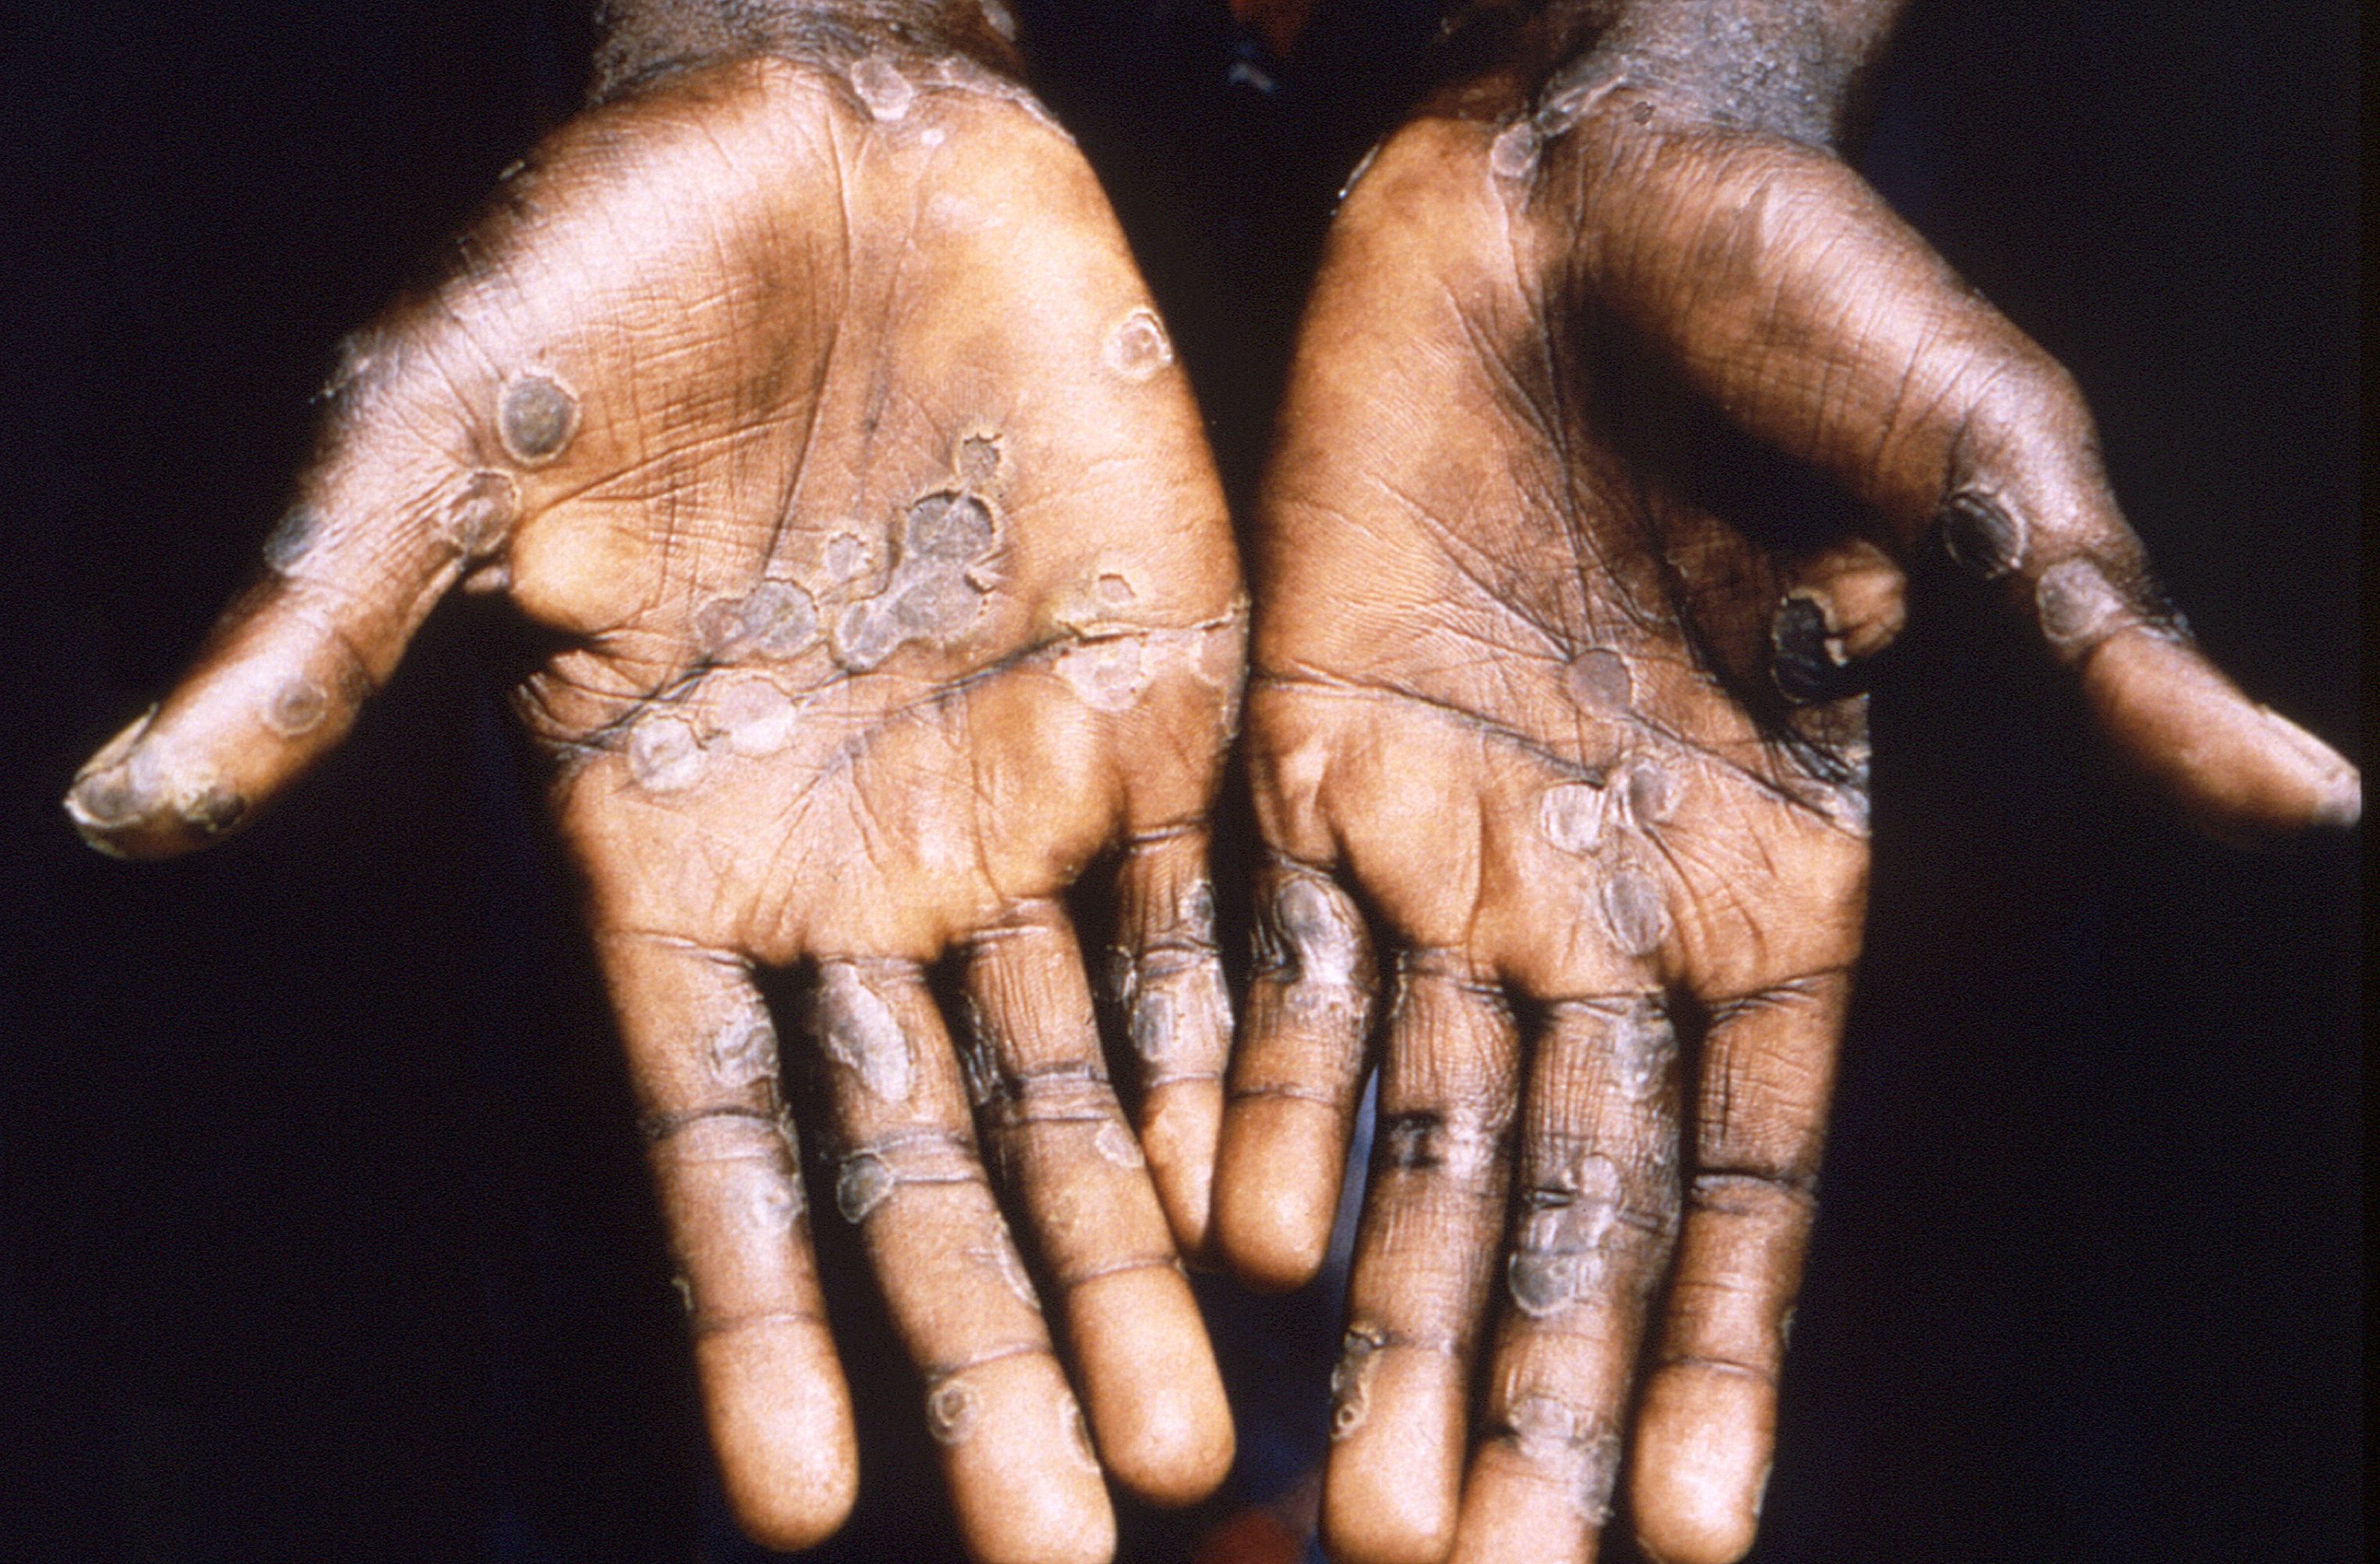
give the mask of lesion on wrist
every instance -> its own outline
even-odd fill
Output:
[[[1018,27],[1009,0],[593,0],[592,20],[596,42],[589,70],[589,100],[601,103],[675,71],[739,59],[775,55],[844,72],[874,55],[921,62],[953,61],[1021,83],[1026,70],[1016,42]]]
[[[1567,124],[1614,87],[1670,103],[1698,118],[1829,148],[1840,140],[1862,80],[1879,55],[1907,0],[1448,0],[1426,112],[1500,118],[1527,112]]]

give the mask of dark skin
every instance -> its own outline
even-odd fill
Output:
[[[1269,864],[1259,879],[1261,937],[1218,1172],[1218,1231],[1226,1256],[1258,1285],[1297,1286],[1322,1260],[1372,1026],[1382,1024],[1378,1137],[1355,1253],[1321,1520],[1333,1558],[1352,1561],[1589,1559],[1621,1483],[1643,1546],[1670,1564],[1726,1564],[1750,1548],[1774,1439],[1777,1376],[1810,1229],[1835,1054],[1860,943],[1867,873],[1865,713],[1858,670],[1902,628],[1907,565],[1939,550],[2033,624],[2121,758],[2209,830],[2246,840],[2357,818],[2360,779],[2328,748],[2244,697],[2194,649],[2107,491],[2082,398],[2058,366],[1963,285],[1836,156],[1845,102],[1899,8],[1891,3],[1668,0],[1513,16],[1487,6],[1448,49],[1463,72],[1381,145],[1340,209],[1302,334],[1258,513],[1248,752]],[[1717,454],[1743,440],[1824,475],[1847,501],[1841,527],[1786,527],[1700,482]]]
[[[513,179],[452,285],[360,338],[273,566],[161,710],[86,770],[68,806],[95,843],[139,856],[185,850],[237,827],[337,737],[448,585],[500,591],[560,649],[521,688],[630,1048],[728,1493],[756,1536],[797,1546],[837,1523],[855,1483],[844,1384],[816,1302],[775,1049],[823,1079],[840,1213],[856,1222],[920,1370],[969,1546],[979,1558],[1102,1558],[1113,1534],[1074,1402],[1108,1472],[1159,1500],[1211,1488],[1232,1449],[1210,1360],[1172,1256],[1205,1245],[1224,1037],[1203,831],[1234,711],[1241,602],[1219,494],[1181,377],[1088,171],[1014,88],[1014,55],[978,6],[613,6],[593,107]],[[1633,1410],[1635,1522],[1664,1558],[1730,1558],[1748,1544],[1865,873],[1857,665],[1899,628],[1902,559],[1945,542],[2038,618],[2121,748],[2204,819],[2240,834],[2352,818],[2353,773],[2232,693],[2166,621],[2089,458],[2087,418],[2053,364],[1955,286],[1828,152],[1837,105],[1890,18],[1886,8],[1669,5],[1486,22],[1464,74],[1392,139],[1347,203],[1307,327],[1258,526],[1262,612],[1249,749],[1274,867],[1220,1189],[1224,1253],[1260,1282],[1295,1282],[1318,1260],[1371,1009],[1391,972],[1382,1144],[1359,1261],[1325,1513],[1342,1557],[1582,1557]],[[1783,543],[1694,495],[1674,455],[1707,407],[1839,480],[1866,509],[1860,534]],[[1099,851],[1122,843],[1123,997],[1145,1070],[1135,1143],[1100,1067],[1081,952],[1056,899]],[[769,1019],[750,974],[790,964],[809,977],[808,1012]],[[972,1002],[953,1025],[917,975],[956,952]],[[1464,1387],[1499,1307],[1476,1454]],[[1028,1218],[1014,1246],[988,1196],[987,1162]],[[1588,95],[1521,135],[1512,127],[1573,85]],[[1865,258],[1813,263],[1811,231]]]
[[[1015,55],[972,2],[963,7],[613,6],[593,106],[540,148],[467,242],[462,270],[352,343],[313,466],[266,564],[175,693],[84,770],[67,807],[94,845],[133,857],[180,853],[240,825],[341,735],[449,588],[498,593],[555,649],[514,693],[517,713],[551,763],[550,810],[576,867],[643,1112],[727,1495],[756,1538],[803,1547],[840,1524],[857,1481],[848,1395],[820,1299],[779,1054],[823,1085],[837,1211],[857,1228],[917,1368],[968,1548],[986,1560],[1103,1559],[1114,1545],[1101,1468],[1145,1498],[1180,1504],[1213,1488],[1232,1455],[1229,1412],[1177,1251],[1202,1243],[1230,1014],[1214,948],[1205,822],[1236,714],[1246,610],[1222,501],[1185,382],[1088,166],[1016,80]],[[1059,899],[1094,857],[1119,849],[1120,950],[1086,959]],[[1118,973],[1140,1065],[1136,1127],[1126,1121],[1102,1060],[1086,972]],[[791,967],[809,978],[805,1014],[771,1016],[755,974]],[[922,974],[947,957],[962,971],[964,1014],[944,1017]],[[985,1167],[1026,1216],[1012,1237]]]

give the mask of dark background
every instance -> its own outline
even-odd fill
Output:
[[[55,804],[78,761],[162,690],[245,571],[309,440],[309,402],[337,339],[424,263],[507,161],[571,103],[582,48],[562,0],[13,5],[0,22],[6,667],[0,721],[0,1558],[122,1561],[740,1559],[702,1457],[680,1329],[600,1000],[482,669],[483,620],[443,614],[349,744],[263,826],[212,855],[168,866],[120,866],[79,846]],[[2246,858],[2194,841],[2119,790],[2024,649],[1957,604],[1923,614],[1877,695],[1876,898],[1759,1560],[2346,1559],[2361,1556],[2360,834]],[[2352,6],[1924,0],[1885,76],[1865,165],[1970,277],[2072,368],[2096,405],[2117,486],[2205,642],[2248,687],[2359,758],[2356,43]],[[1208,6],[1102,7],[1062,34],[1047,0],[1022,7],[1050,45],[1049,88],[1110,181],[1182,341],[1236,484],[1260,447],[1276,360],[1328,200],[1420,36],[1408,5],[1322,27],[1295,69],[1267,63]],[[836,1306],[868,1400],[863,1510],[835,1558],[930,1560],[949,1552],[905,1372],[858,1289]],[[1251,1305],[1210,1287],[1242,1407],[1289,1411],[1244,1428],[1243,1495],[1263,1497],[1314,1435],[1334,1324],[1320,1301]],[[1129,1514],[1132,1557],[1177,1557],[1166,1527]]]

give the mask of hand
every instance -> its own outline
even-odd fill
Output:
[[[552,766],[552,815],[576,864],[642,1103],[727,1492],[756,1537],[803,1546],[839,1524],[856,1484],[848,1398],[821,1311],[776,1037],[754,970],[804,966],[841,1218],[856,1223],[917,1369],[969,1547],[987,1559],[1105,1558],[1114,1530],[1094,1457],[1143,1496],[1181,1502],[1212,1488],[1231,1461],[1231,1425],[1174,1242],[1202,1243],[1229,1013],[1213,952],[1205,818],[1235,712],[1245,607],[1220,492],[1185,384],[1091,173],[1019,87],[965,56],[832,39],[814,50],[650,73],[560,131],[505,187],[446,285],[358,338],[332,391],[321,455],[266,547],[267,574],[229,614],[182,685],[83,770],[67,807],[94,845],[137,857],[199,847],[244,822],[338,738],[450,586],[500,593],[553,643],[516,704]],[[1121,977],[1143,1072],[1139,1137],[1127,1129],[1103,1066],[1081,953],[1058,897],[1098,855],[1117,846]],[[922,974],[954,953],[969,1022],[955,1049]],[[1021,1258],[978,1160],[976,1123],[1029,1228]],[[1089,1412],[1087,1429],[1040,1313],[1050,1303]]]
[[[2060,369],[1968,290],[1824,147],[1825,123],[1770,131],[1614,43],[1532,96],[1505,76],[1450,94],[1388,140],[1344,199],[1305,328],[1257,521],[1258,613],[1248,734],[1258,816],[1271,856],[1259,882],[1259,948],[1218,1176],[1218,1239],[1242,1273],[1278,1287],[1304,1281],[1321,1260],[1380,980],[1390,979],[1376,1147],[1356,1249],[1322,1510],[1339,1560],[1590,1558],[1625,1454],[1637,1535],[1671,1564],[1737,1558],[1751,1544],[1775,1429],[1777,1376],[1808,1233],[1834,1054],[1859,943],[1866,873],[1866,747],[1860,668],[1901,628],[1906,565],[1931,550],[2001,591],[2075,677],[2113,746],[2202,821],[2237,835],[2354,820],[2360,782],[2321,744],[2244,698],[2192,649],[2106,490],[2081,397]],[[1745,432],[1833,480],[1853,529],[1781,505],[1793,491],[1740,484]]]

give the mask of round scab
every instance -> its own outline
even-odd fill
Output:
[[[703,605],[695,614],[693,625],[697,646],[705,656],[716,658],[736,647],[743,636],[743,604],[739,599],[716,599]]]
[[[763,677],[756,675],[730,681],[716,697],[712,716],[730,751],[750,758],[778,753],[791,743],[798,723],[799,710],[791,697]]]
[[[1378,1367],[1378,1354],[1385,1344],[1385,1335],[1375,1328],[1357,1325],[1345,1331],[1341,1356],[1333,1367],[1330,1380],[1332,1401],[1330,1437],[1334,1442],[1351,1435],[1367,1417],[1369,1384]]]
[[[836,1187],[836,1207],[846,1222],[856,1226],[861,1223],[891,1195],[898,1182],[883,1159],[872,1154],[863,1153],[846,1159],[839,1172]]]
[[[764,1014],[735,1018],[714,1034],[710,1046],[710,1061],[714,1077],[723,1085],[739,1086],[774,1078],[778,1066],[777,1041],[773,1027]]]
[[[322,530],[320,513],[300,505],[286,512],[269,533],[262,546],[262,557],[267,566],[278,574],[288,574],[310,549]]]
[[[1631,1007],[1618,1018],[1611,1031],[1609,1052],[1613,1074],[1623,1089],[1633,1097],[1647,1097],[1663,1082],[1674,1060],[1676,1049],[1674,1024],[1658,1001],[1649,998]]]
[[[797,1187],[789,1182],[773,1180],[758,1188],[752,1194],[750,1206],[755,1226],[766,1231],[782,1231],[790,1228],[801,1214]]]
[[[1515,1305],[1527,1316],[1539,1319],[1559,1311],[1580,1294],[1597,1273],[1598,1260],[1593,1255],[1514,1253],[1508,1261],[1508,1285]]]
[[[806,649],[817,637],[818,621],[815,601],[801,587],[787,582],[763,581],[744,600],[741,624],[756,653],[766,658],[787,658]]]
[[[1608,794],[1605,788],[1585,783],[1560,783],[1548,789],[1542,796],[1540,809],[1540,828],[1549,841],[1567,853],[1583,854],[1592,851],[1602,839]]]
[[[1644,956],[1658,949],[1669,933],[1669,918],[1660,887],[1651,876],[1636,869],[1623,869],[1613,875],[1603,886],[1600,899],[1606,923],[1620,949],[1629,955]]]
[[[905,117],[915,101],[916,88],[889,58],[873,54],[854,64],[850,78],[854,91],[872,117],[880,122],[895,122]]]
[[[971,495],[941,491],[923,497],[910,507],[905,527],[905,548],[908,556],[968,564],[990,553],[996,540],[996,527],[988,506]]]
[[[1540,1465],[1567,1470],[1574,1505],[1583,1518],[1598,1524],[1607,1517],[1620,1463],[1621,1448],[1617,1434],[1592,1413],[1548,1397],[1526,1394],[1515,1400],[1505,1416],[1514,1444],[1523,1455]]]
[[[207,784],[185,799],[179,806],[179,812],[186,822],[202,836],[219,836],[234,829],[248,813],[247,800],[225,783],[215,782]]]
[[[1500,179],[1514,180],[1525,177],[1534,171],[1538,157],[1539,142],[1536,127],[1528,120],[1521,120],[1508,127],[1496,137],[1490,147],[1488,160],[1490,171]]]
[[[1298,981],[1342,988],[1353,984],[1360,957],[1359,933],[1351,910],[1342,910],[1337,893],[1314,878],[1302,875],[1288,879],[1278,891],[1273,904],[1275,924],[1295,967]]]
[[[1583,652],[1567,666],[1565,683],[1573,698],[1588,709],[1603,712],[1618,713],[1630,710],[1633,697],[1633,678],[1625,657],[1607,649],[1591,649]]]
[[[883,610],[875,600],[867,600],[851,604],[838,621],[832,645],[836,661],[850,671],[865,672],[875,668],[899,646],[904,637],[892,612]]]
[[[965,627],[977,614],[984,594],[982,590],[955,573],[939,572],[916,576],[895,595],[892,607],[894,623],[908,635],[921,637],[946,636]]]
[[[1153,311],[1140,308],[1130,312],[1111,333],[1104,355],[1108,366],[1128,381],[1148,382],[1174,360],[1173,349],[1164,328]]]
[[[913,1083],[913,1064],[905,1035],[890,1005],[867,984],[849,962],[832,961],[821,964],[819,985],[814,997],[813,1020],[822,1046],[832,1059],[853,1073],[880,1099],[896,1104],[907,1100]]]
[[[2025,535],[2021,522],[1994,500],[1979,493],[1962,492],[1949,496],[1941,512],[1937,522],[1944,549],[1957,566],[1982,580],[1997,579],[2013,570],[2022,559]]]
[[[2046,637],[2061,651],[2078,650],[2097,639],[2123,613],[2124,602],[2103,573],[2091,561],[2077,558],[2063,562],[2046,572],[2037,584],[2035,596],[2041,627]]]
[[[567,446],[577,430],[580,410],[577,397],[553,378],[540,372],[518,375],[504,388],[498,406],[498,432],[508,453],[522,465],[538,465],[554,458]]]
[[[1176,1009],[1173,996],[1163,988],[1141,987],[1127,1026],[1136,1056],[1154,1065],[1172,1058],[1176,1036]]]
[[[1587,1292],[1603,1277],[1603,1245],[1616,1225],[1622,1185],[1616,1163],[1597,1152],[1580,1152],[1571,1164],[1559,1170],[1545,1188],[1531,1191],[1525,1197],[1526,1207],[1507,1267],[1507,1285],[1516,1305],[1532,1318],[1551,1315]]]
[[[934,1439],[944,1446],[953,1446],[962,1442],[973,1432],[979,1412],[979,1399],[971,1387],[962,1380],[953,1379],[935,1387],[927,1397],[926,1413],[929,1430]]]
[[[474,557],[492,552],[504,540],[518,515],[519,487],[508,474],[484,469],[473,472],[443,511],[442,521],[446,537],[462,554]]]
[[[262,715],[266,726],[282,736],[293,738],[303,735],[320,725],[329,711],[329,697],[321,685],[301,676],[283,683],[267,702]]]
[[[138,778],[129,765],[103,770],[82,778],[69,792],[71,808],[91,826],[108,828],[123,825],[143,815],[153,806],[153,790],[143,785],[146,779]]]
[[[637,723],[630,734],[626,751],[629,770],[636,782],[650,792],[663,793],[680,791],[700,779],[705,760],[698,739],[690,724],[674,716],[650,716]]]
[[[1649,760],[1639,760],[1629,767],[1625,774],[1624,786],[1630,818],[1640,828],[1659,824],[1669,818],[1676,806],[1678,789],[1676,782],[1666,769]]]

